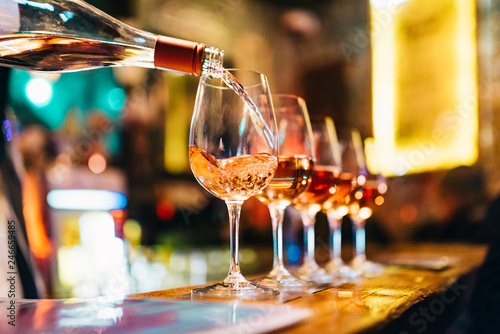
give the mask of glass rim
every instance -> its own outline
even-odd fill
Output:
[[[293,99],[305,101],[304,98],[298,95],[290,93],[271,93],[271,97],[280,97]]]
[[[273,103],[275,109],[281,109],[286,108],[291,106],[295,106],[300,108],[303,109],[308,115],[308,110],[306,104],[305,99],[298,95],[286,93],[271,93],[271,99]],[[279,100],[287,101],[289,101],[292,103],[282,104],[284,105],[277,104],[279,98]]]
[[[232,91],[234,90],[225,84],[222,86],[223,85],[215,85],[208,82],[209,80],[220,79],[222,83],[223,82],[221,77],[215,77],[203,76],[199,79],[205,86],[210,87],[216,89]],[[223,71],[226,71],[231,73],[232,74],[236,71],[248,73],[254,73],[260,77],[263,77],[268,86],[268,79],[266,75],[259,71],[250,69],[238,68],[224,68]],[[255,83],[257,84],[247,85],[242,84],[242,85],[245,89],[248,88],[256,87],[262,84],[263,83]],[[238,79],[237,75],[235,78]]]

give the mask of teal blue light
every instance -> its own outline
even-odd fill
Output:
[[[125,91],[121,88],[112,88],[108,93],[108,99],[109,105],[111,110],[115,111],[119,111],[123,109],[125,105],[126,99],[126,95]]]
[[[246,126],[246,118],[242,118],[242,120],[239,127],[239,136],[243,136],[244,132],[245,134]]]
[[[74,17],[74,14],[70,11],[67,10],[65,11],[64,12],[59,14],[59,15],[63,21],[64,22],[66,22]]]
[[[33,1],[21,0],[17,0],[18,3],[22,5],[28,5],[37,8],[42,9],[46,9],[50,11],[54,11],[54,6],[50,4],[44,3],[40,3]]]
[[[50,206],[55,209],[76,210],[112,210],[125,208],[127,204],[127,197],[122,193],[114,191],[102,190],[80,189],[59,189],[50,191],[47,196],[47,201]]]
[[[66,116],[69,111],[75,112],[82,117],[82,124],[85,124],[85,119],[89,113],[99,112],[108,117],[119,126],[122,111],[126,102],[126,93],[115,79],[111,68],[105,68],[90,71],[43,75],[31,72],[19,70],[12,70],[9,85],[9,103],[22,125],[41,124],[52,130],[60,128],[65,122]]]
[[[113,154],[119,152],[121,148],[121,139],[119,133],[115,132],[111,132],[105,139],[105,142],[106,146],[111,154]]]

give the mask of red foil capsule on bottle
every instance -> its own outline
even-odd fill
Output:
[[[154,63],[155,67],[176,71],[192,75],[199,76],[201,71],[201,65],[205,44],[202,44],[175,38],[164,36],[159,36],[156,43],[154,55]]]

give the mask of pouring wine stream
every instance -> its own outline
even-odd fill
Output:
[[[264,120],[262,115],[257,106],[254,102],[250,97],[245,89],[237,80],[227,69],[221,68],[221,77],[224,83],[230,88],[237,94],[238,94],[243,101],[246,107],[245,111],[248,111],[250,118],[258,132],[265,140],[267,148],[274,148],[273,136],[271,131],[268,126]]]

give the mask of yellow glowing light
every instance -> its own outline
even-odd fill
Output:
[[[373,129],[380,172],[385,175],[400,175],[472,164],[476,161],[478,153],[477,145],[478,127],[476,33],[475,0],[442,0],[438,2],[431,0],[398,1],[370,0],[370,12],[372,55],[372,89]],[[367,157],[369,166],[371,158]]]
[[[343,217],[348,213],[348,209],[347,206],[341,206],[337,208],[335,213],[338,218],[339,219]]]
[[[81,247],[77,246],[75,247],[60,247],[57,252],[57,257],[58,273],[60,284],[67,287],[71,287],[75,285],[79,282],[79,266],[81,263],[83,253],[82,252]]]
[[[321,210],[321,206],[318,204],[311,204],[308,209],[309,213],[314,214],[320,211]]]
[[[353,292],[351,291],[344,290],[340,290],[339,292],[338,290],[338,296],[342,298],[349,298],[353,296]]]
[[[352,204],[349,207],[349,212],[352,214],[357,214],[360,210],[359,204],[356,202]]]
[[[355,199],[359,200],[362,199],[363,195],[363,191],[361,190],[359,190],[355,192],[354,195]]]
[[[183,76],[179,76],[174,73],[163,73],[164,77],[169,83],[167,86],[168,106],[166,114],[164,118],[165,129],[164,152],[164,166],[167,171],[175,174],[182,173],[189,169],[189,161],[187,145],[187,139],[189,135],[189,124],[192,113],[192,106],[187,101],[186,95],[188,95],[188,79]]]
[[[385,200],[384,200],[383,196],[378,196],[374,199],[374,203],[378,206],[381,206],[383,204]]]
[[[358,214],[362,219],[366,219],[372,216],[372,211],[371,209],[367,207],[364,207],[359,210]]]
[[[124,236],[127,241],[129,241],[132,246],[137,246],[139,245],[141,240],[142,230],[141,226],[138,221],[131,219],[127,219],[124,224],[123,229]]]

